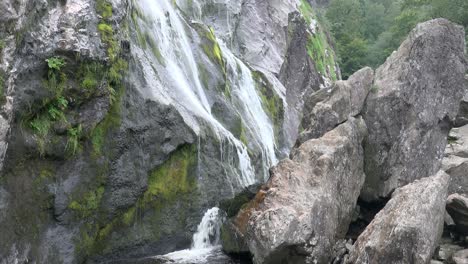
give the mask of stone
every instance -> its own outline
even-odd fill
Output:
[[[454,264],[468,264],[468,249],[464,249],[464,250],[459,251],[455,253],[452,257],[452,260]]]
[[[357,116],[361,111],[368,94],[372,86],[373,80],[373,69],[366,67],[353,74],[347,81],[338,81],[330,87],[322,89],[314,93],[306,100],[304,108],[304,114],[301,126],[306,130],[300,134],[297,144],[301,144],[309,139],[321,137],[325,133],[331,130],[338,125],[346,121],[349,116]]]
[[[465,42],[464,28],[445,19],[435,19],[417,25],[397,51],[392,54],[383,65],[376,70],[373,91],[369,94],[362,114],[370,132],[365,145],[366,167],[366,181],[362,196],[363,200],[370,201],[389,196],[394,189],[412,182],[417,179],[435,174],[440,168],[451,122],[456,118],[461,100],[467,88],[465,78],[466,64],[464,52]]]
[[[246,205],[233,220],[238,232],[242,234],[256,263],[301,263],[305,261],[320,263],[326,263],[331,260],[335,243],[335,239],[344,238],[353,215],[359,193],[364,180],[363,167],[363,150],[361,144],[367,132],[362,118],[352,118],[328,133],[321,138],[309,140],[296,149],[292,151],[290,159],[283,160],[276,166],[271,169],[271,175],[269,180],[252,201]]]
[[[468,198],[462,195],[456,193],[450,195],[447,199],[447,203],[446,205],[447,211],[454,221],[456,230],[461,234],[468,236]]]
[[[430,261],[442,234],[445,210],[445,200],[450,178],[445,172],[439,171],[436,175],[418,180],[401,188],[396,189],[386,206],[380,211],[357,239],[346,263],[350,264],[369,263],[403,263],[424,264]]]

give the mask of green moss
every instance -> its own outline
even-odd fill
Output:
[[[313,34],[309,34],[308,38],[307,47],[307,51],[309,55],[315,62],[316,70],[323,75],[328,77],[333,80],[337,80],[337,76],[335,68],[335,59],[333,51],[329,46],[325,33],[319,28],[317,28],[317,32]],[[301,13],[308,25],[312,24],[312,20],[317,20],[316,14],[315,14],[313,9],[307,0],[300,0],[300,4],[299,9]]]
[[[148,181],[148,188],[143,197],[143,202],[149,202],[154,199],[170,201],[174,200],[180,195],[193,191],[195,186],[195,179],[189,177],[191,170],[196,166],[196,152],[194,146],[184,146],[173,154],[171,156],[166,162],[151,172]]]
[[[377,85],[373,84],[370,90],[371,93],[377,93],[379,91],[379,87]]]
[[[275,133],[277,136],[281,128],[284,117],[284,110],[283,101],[269,85],[263,75],[259,72],[253,72],[253,77],[256,84],[256,87],[262,102],[262,105],[265,111],[272,121],[275,129]]]
[[[133,207],[128,210],[128,211],[123,214],[122,219],[123,223],[126,225],[130,225],[134,220],[135,219],[136,207]]]
[[[223,58],[221,49],[218,42],[217,41],[214,31],[212,27],[209,27],[209,30],[206,31],[205,36],[205,42],[202,46],[203,49],[205,53],[211,60],[215,62],[221,66],[224,73],[226,72],[225,67],[224,59]]]
[[[304,18],[308,24],[311,24],[312,20],[316,18],[315,17],[313,10],[311,6],[307,0],[300,0],[299,10],[301,14]]]
[[[308,55],[314,60],[317,71],[323,75],[328,77],[333,80],[337,80],[337,75],[335,69],[335,62],[334,55],[332,50],[329,46],[325,35],[320,29],[316,34],[311,34],[308,36],[307,49]]]
[[[113,10],[112,5],[108,2],[104,0],[97,0],[96,3],[96,8],[97,12],[101,15],[103,19],[109,19],[111,18],[113,14]]]
[[[73,210],[77,213],[79,217],[84,218],[90,217],[98,208],[105,190],[103,186],[99,186],[96,190],[91,191],[85,194],[82,199],[73,201],[69,204],[68,208],[72,209]]]

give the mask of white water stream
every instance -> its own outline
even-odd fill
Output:
[[[218,39],[223,58],[226,63],[227,80],[231,89],[231,97],[229,102],[234,107],[241,118],[245,131],[249,136],[249,146],[255,146],[261,150],[261,159],[263,171],[255,172],[247,150],[246,146],[218,121],[211,112],[210,96],[207,92],[210,87],[204,87],[200,78],[200,72],[194,54],[192,39],[187,34],[191,27],[182,17],[172,0],[139,0],[138,3],[145,16],[141,21],[143,27],[151,32],[151,36],[157,47],[163,62],[163,69],[153,67],[157,82],[151,92],[155,99],[174,105],[182,115],[187,123],[200,135],[207,123],[220,142],[221,162],[237,167],[239,174],[231,180],[236,181],[236,185],[246,187],[261,180],[256,174],[266,177],[268,173],[268,169],[277,162],[274,129],[271,121],[265,111],[250,70],[242,61],[235,56],[223,41]],[[166,256],[180,263],[191,260],[201,264],[215,249],[219,249],[219,232],[222,221],[220,212],[218,208],[212,208],[206,212],[193,237],[192,248],[171,253]],[[202,17],[200,3],[195,0],[194,2]],[[237,156],[233,157],[230,153]]]
[[[192,247],[189,249],[173,252],[166,255],[165,256],[179,263],[193,262],[200,263],[205,263],[211,252],[212,252],[220,247],[220,231],[223,220],[223,217],[220,212],[219,208],[215,207],[208,210],[205,214],[202,220],[198,226],[197,231],[193,236]]]
[[[235,160],[238,164],[239,176],[237,180],[241,186],[248,186],[258,181],[245,145],[229,131],[212,115],[210,101],[205,91],[208,87],[203,87],[200,77],[199,69],[194,56],[191,42],[186,32],[189,25],[185,22],[170,0],[139,0],[141,10],[145,13],[145,27],[149,27],[153,38],[164,61],[164,72],[155,73],[163,76],[166,80],[155,87],[153,94],[156,99],[167,101],[176,106],[189,124],[193,127],[196,132],[200,133],[200,125],[197,119],[202,118],[211,128],[218,138],[218,142],[224,142],[235,147],[234,153],[238,156]],[[262,152],[263,171],[256,173],[266,177],[268,169],[277,162],[275,151],[275,140],[273,126],[264,109],[249,68],[230,51],[222,41],[218,40],[220,45],[228,74],[228,79],[232,92],[231,102],[241,116],[243,125],[252,140],[248,144],[255,144]]]

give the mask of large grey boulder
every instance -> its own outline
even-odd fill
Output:
[[[307,261],[311,263],[326,263],[330,260],[336,240],[343,237],[346,233],[365,177],[363,171],[363,150],[361,145],[366,133],[366,126],[361,118],[352,118],[345,123],[325,134],[322,138],[309,140],[293,151],[290,159],[283,160],[275,167],[271,169],[271,177],[262,190],[258,192],[255,198],[245,206],[233,221],[237,226],[238,231],[243,235],[250,251],[254,255],[254,263],[303,263]]]
[[[338,81],[330,87],[322,89],[316,92],[305,102],[304,109],[304,116],[302,120],[302,126],[305,130],[300,135],[297,143],[301,144],[306,141],[313,138],[318,138],[338,125],[346,121],[349,116],[357,116],[361,111],[367,96],[372,86],[373,78],[373,69],[366,67],[353,74],[347,81]]]
[[[383,210],[379,212],[361,235],[357,239],[346,263],[352,264],[367,263],[393,264],[398,263],[426,264],[430,261],[442,233],[445,209],[445,201],[450,178],[446,173],[440,171],[434,176],[422,179],[396,190]]]
[[[365,144],[366,167],[366,182],[362,197],[367,201],[387,196],[396,188],[428,175],[433,175],[439,170],[451,122],[456,118],[460,101],[465,92],[466,86],[465,78],[466,64],[464,54],[465,41],[464,28],[444,19],[435,19],[417,25],[397,51],[392,54],[383,65],[376,70],[374,83],[376,91],[370,94],[367,100],[363,115],[369,130],[369,137]]]

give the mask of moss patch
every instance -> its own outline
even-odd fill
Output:
[[[77,201],[72,201],[69,205],[68,207],[76,212],[77,212],[80,217],[85,218],[91,216],[99,207],[100,202],[104,193],[104,188],[103,186],[99,186],[96,190],[91,191],[85,194],[81,200]]]
[[[176,204],[179,201],[183,201],[188,199],[188,195],[196,191],[196,181],[195,174],[197,162],[197,153],[195,145],[186,145],[173,152],[171,155],[164,163],[149,172],[147,189],[133,207],[128,208],[115,217],[110,221],[89,221],[82,227],[80,238],[76,241],[77,249],[77,253],[81,256],[105,253],[106,247],[105,241],[111,238],[111,234],[116,231],[124,229],[135,223],[141,215],[148,213],[153,218],[150,222],[150,237],[157,240],[165,232],[171,232],[167,230],[161,230],[160,225],[165,217],[164,209]],[[92,212],[99,212],[99,203],[102,198],[103,189],[100,185],[97,189],[86,194],[82,200],[76,202],[72,202],[69,207],[77,211],[81,215],[90,217],[97,214]],[[181,214],[178,219],[173,219],[173,221],[180,221],[186,217]]]
[[[333,80],[337,80],[337,76],[335,68],[335,56],[332,49],[329,45],[325,34],[321,28],[317,28],[317,32],[313,33],[309,33],[308,37],[307,48],[307,52],[309,56],[313,59],[315,63],[316,69],[319,73]],[[300,0],[299,10],[302,16],[307,23],[308,26],[311,25],[312,21],[318,19],[313,9],[307,0]]]
[[[203,50],[208,57],[214,62],[218,64],[222,69],[223,73],[227,72],[226,71],[224,60],[223,58],[221,49],[215,35],[214,29],[210,26],[209,28],[202,37],[203,37],[203,42],[202,46]]]
[[[333,80],[337,80],[337,76],[335,68],[335,61],[334,54],[332,50],[329,46],[324,33],[320,30],[315,34],[309,34],[308,38],[307,47],[307,52],[310,57],[314,60],[317,71],[321,74],[328,77]]]
[[[273,88],[269,86],[267,81],[263,74],[256,71],[252,73],[256,86],[258,92],[262,101],[262,105],[265,111],[272,121],[274,126],[276,138],[277,138],[281,128],[284,117],[284,108],[282,99],[277,95]]]

